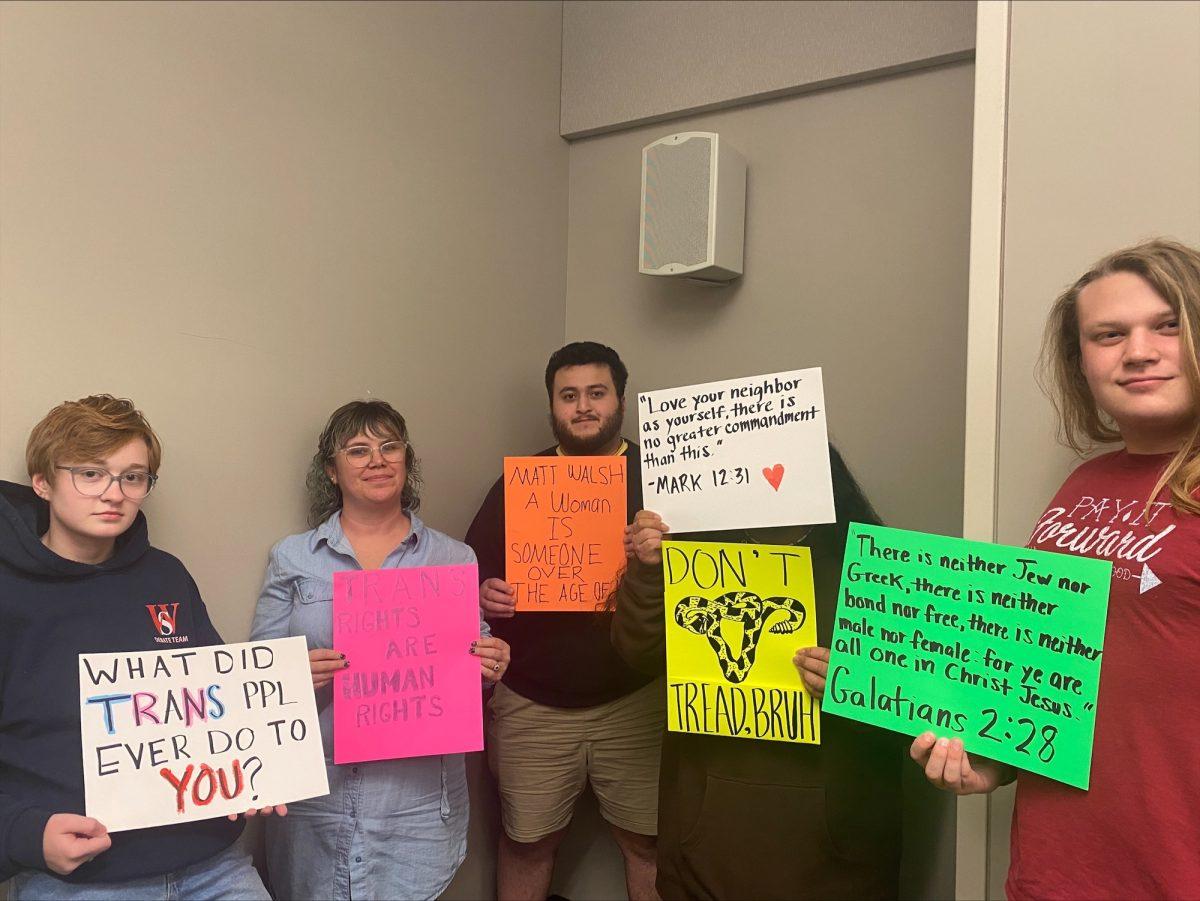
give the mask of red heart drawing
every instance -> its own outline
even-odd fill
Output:
[[[778,491],[780,485],[784,475],[784,466],[781,464],[776,464],[772,467],[768,468],[764,467],[762,471],[763,475],[773,488],[774,490]]]

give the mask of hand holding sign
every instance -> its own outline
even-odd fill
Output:
[[[345,655],[331,648],[320,648],[309,650],[309,659],[314,691],[319,690],[330,684],[333,680],[336,673],[348,667],[349,663]]]
[[[287,815],[287,806],[282,804],[258,808],[252,808],[247,810],[244,815],[247,817],[264,816],[275,814],[282,817]],[[230,814],[226,817],[233,822],[238,818],[239,814]]]
[[[501,639],[492,637],[485,637],[471,642],[471,653],[480,658],[481,675],[485,681],[495,683],[501,680],[510,660],[510,652],[509,645]]]
[[[111,847],[112,841],[105,826],[94,818],[70,813],[56,813],[49,818],[44,829],[42,846],[44,858],[48,869],[59,875],[69,875],[81,865],[90,861]]]
[[[910,749],[910,755],[924,770],[929,781],[940,789],[951,791],[958,795],[989,793],[1005,782],[1010,770],[994,761],[978,756],[973,763],[961,739],[938,738],[933,732],[925,732],[915,739]]]
[[[488,619],[506,619],[514,616],[516,607],[515,594],[513,587],[503,580],[492,576],[480,584],[480,607]]]
[[[830,656],[828,649],[820,647],[801,648],[793,658],[793,662],[801,676],[806,688],[815,699],[819,700],[823,697],[828,673],[828,667]]]
[[[650,566],[658,566],[662,564],[662,540],[670,531],[669,527],[656,512],[643,510],[637,513],[633,522],[627,527],[626,532],[631,551],[641,563]]]

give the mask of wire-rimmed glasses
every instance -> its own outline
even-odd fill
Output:
[[[382,443],[377,448],[367,444],[356,444],[341,448],[336,452],[343,455],[350,466],[357,468],[365,468],[371,461],[377,451],[383,460],[389,463],[398,463],[404,461],[407,445],[403,440],[393,440]]]

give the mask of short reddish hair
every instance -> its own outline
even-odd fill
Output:
[[[86,462],[97,461],[136,438],[141,438],[147,445],[149,472],[156,473],[161,463],[162,451],[159,439],[143,415],[130,400],[102,394],[62,403],[51,410],[31,431],[26,448],[27,471],[31,477],[38,474],[49,480],[53,478],[55,466],[64,461]]]

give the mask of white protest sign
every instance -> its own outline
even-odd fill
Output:
[[[112,832],[206,819],[328,794],[328,784],[305,638],[291,638],[167,651],[79,654],[80,707],[86,811]]]
[[[821,374],[819,367],[643,393],[639,394],[640,433],[644,507],[660,514],[674,532],[824,523],[835,520]]]

